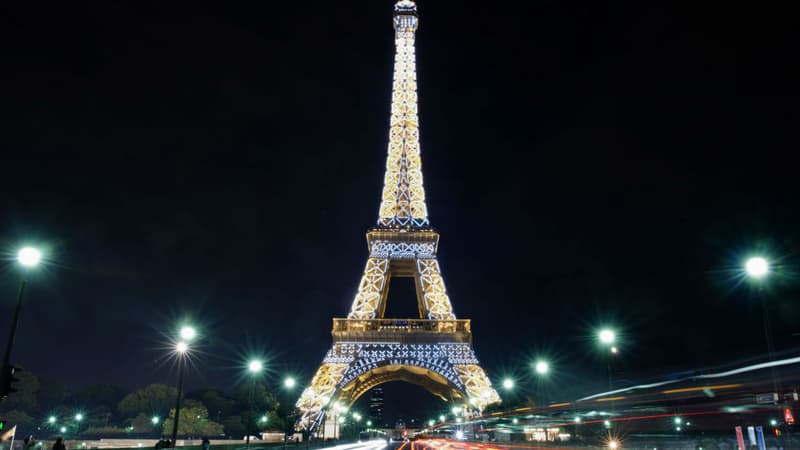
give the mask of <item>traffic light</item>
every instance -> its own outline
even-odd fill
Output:
[[[11,365],[7,365],[2,368],[2,373],[0,373],[0,398],[6,397],[11,393],[15,392],[18,390],[12,385],[16,382],[20,380],[14,376],[16,370],[21,370]]]
[[[4,420],[0,420],[0,431],[3,431],[5,429],[6,421]]]

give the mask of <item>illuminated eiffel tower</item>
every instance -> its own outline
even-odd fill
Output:
[[[418,126],[415,54],[415,34],[418,24],[417,8],[412,0],[400,0],[394,5],[395,56],[388,152],[378,223],[367,234],[369,257],[348,318],[333,318],[333,345],[296,405],[300,412],[299,427],[314,430],[319,426],[328,409],[336,405],[347,407],[372,388],[390,381],[405,381],[419,385],[446,401],[463,402],[465,407],[480,410],[501,400],[474,354],[469,320],[456,319],[441,275],[437,257],[439,235],[429,224],[422,177]],[[414,277],[420,319],[384,319],[389,283],[392,277]]]

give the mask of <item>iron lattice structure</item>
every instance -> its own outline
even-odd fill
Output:
[[[479,410],[501,400],[473,352],[470,320],[456,320],[445,286],[437,258],[439,234],[430,228],[422,179],[418,123],[415,51],[415,34],[418,24],[416,4],[409,0],[400,0],[394,6],[395,56],[389,139],[385,176],[377,225],[367,233],[369,256],[350,311],[346,319],[334,319],[332,335],[334,343],[296,405],[301,415],[297,427],[313,430],[319,425],[328,407],[336,402],[351,404],[370,389],[389,381],[406,381],[420,385],[446,401],[461,401]],[[384,319],[389,283],[392,277],[414,277],[420,319]]]

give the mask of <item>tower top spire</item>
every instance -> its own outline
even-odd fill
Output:
[[[392,92],[389,140],[383,188],[377,228],[426,229],[430,227],[428,216],[422,177],[419,139],[415,53],[415,35],[418,25],[417,7],[413,0],[400,0],[395,3],[393,20],[396,46]]]

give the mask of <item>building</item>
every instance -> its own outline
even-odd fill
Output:
[[[371,394],[369,404],[369,419],[375,427],[380,427],[384,426],[383,410],[384,406],[384,392],[382,387],[376,387],[371,390]]]

